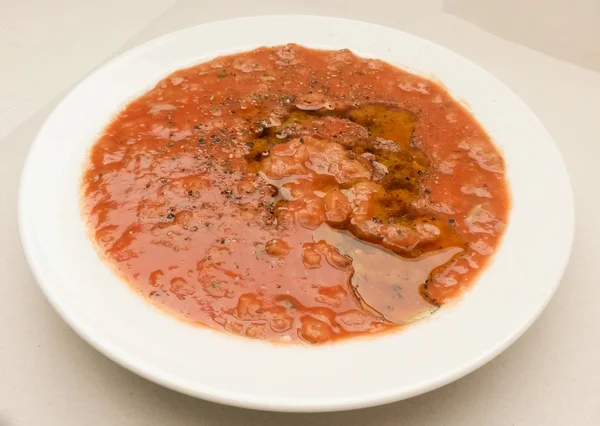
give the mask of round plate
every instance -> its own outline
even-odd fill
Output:
[[[181,392],[217,402],[260,409],[290,411],[321,411],[357,408],[391,402],[426,392],[459,378],[487,362],[515,341],[541,312],[556,289],[568,259],[573,237],[573,198],[566,170],[550,135],[529,108],[503,84],[476,65],[454,53],[425,40],[392,29],[349,20],[302,16],[270,16],[222,21],[186,29],[152,41],[130,51],[99,68],[76,87],[50,115],[31,148],[22,177],[19,208],[20,232],[27,257],[38,282],[52,304],[77,333],[107,356],[144,377]],[[349,340],[325,346],[279,345],[245,339],[185,323],[152,307],[113,274],[99,258],[89,239],[78,208],[79,185],[82,165],[93,142],[118,110],[172,71],[227,53],[290,42],[330,49],[349,48],[361,56],[377,58],[440,79],[457,98],[464,100],[504,153],[513,200],[509,224],[500,248],[489,266],[463,300],[402,331],[377,337]]]

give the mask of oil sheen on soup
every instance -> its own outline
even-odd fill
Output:
[[[100,254],[134,288],[153,303],[186,320],[250,338],[274,341],[300,341],[317,344],[358,335],[385,332],[426,316],[467,289],[494,253],[507,221],[509,200],[503,159],[477,121],[438,84],[376,60],[359,58],[348,50],[321,51],[290,44],[226,56],[169,75],[119,113],[94,144],[82,180],[82,211]]]

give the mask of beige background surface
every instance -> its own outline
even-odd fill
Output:
[[[600,283],[597,257],[600,252],[600,223],[596,218],[600,205],[600,132],[600,0],[425,0],[421,1],[381,0],[359,1],[341,0],[248,0],[244,1],[108,0],[89,2],[74,0],[0,0],[0,426],[27,425],[292,425],[446,425],[453,426],[514,425],[600,425]],[[51,308],[37,287],[23,256],[16,225],[16,198],[19,175],[28,147],[43,121],[68,88],[110,57],[142,42],[183,27],[230,17],[278,13],[319,14],[353,18],[394,27],[420,36],[450,48],[486,68],[516,92],[537,113],[557,142],[570,172],[575,193],[577,230],[573,255],[561,286],[545,312],[524,336],[499,357],[472,374],[441,389],[398,403],[359,411],[322,414],[278,414],[231,408],[190,398],[148,382],[106,359],[75,335]],[[548,244],[552,244],[552,229],[548,229]]]

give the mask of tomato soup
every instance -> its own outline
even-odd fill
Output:
[[[174,72],[124,108],[93,145],[82,179],[82,210],[99,253],[128,283],[151,302],[188,321],[256,339],[321,343],[357,335],[377,333],[403,326],[430,313],[468,289],[497,248],[507,220],[510,201],[503,159],[481,126],[441,85],[378,60],[359,58],[348,50],[330,51],[314,50],[291,44],[220,57],[209,62]]]

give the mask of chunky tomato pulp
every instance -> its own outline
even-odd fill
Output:
[[[360,334],[380,332],[406,324],[429,313],[468,287],[496,249],[507,219],[509,199],[503,160],[477,121],[438,84],[376,60],[362,59],[347,51],[321,51],[290,45],[227,56],[173,73],[128,106],[113,120],[93,147],[82,183],[82,209],[101,256],[149,300],[192,322],[259,339],[320,343]]]

